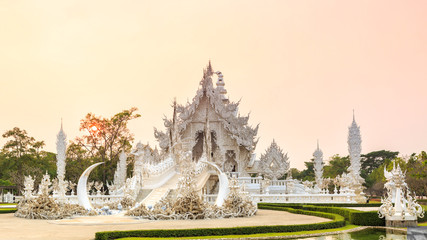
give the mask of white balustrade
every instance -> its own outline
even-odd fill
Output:
[[[91,203],[95,205],[103,205],[109,203],[115,202],[119,202],[123,199],[123,195],[90,195],[88,196]],[[78,204],[78,200],[77,195],[66,195],[66,202],[70,204]]]
[[[160,175],[166,172],[175,166],[175,163],[173,159],[170,157],[159,163],[154,165],[149,163],[145,163],[144,166],[144,168],[149,172],[147,173],[151,176]]]
[[[199,161],[200,162],[197,162],[195,170],[195,174],[198,175],[202,173],[205,169],[207,169],[208,166],[209,165],[203,162]]]
[[[255,203],[265,202],[266,203],[355,203],[355,194],[251,194],[252,201]],[[207,195],[203,195],[204,200],[210,203],[215,202],[217,195],[209,194],[205,194]]]

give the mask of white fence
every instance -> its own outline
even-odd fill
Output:
[[[250,194],[251,198],[254,203],[266,202],[267,203],[355,203],[355,194]],[[203,195],[203,199],[207,202],[214,203],[218,195],[207,194]]]

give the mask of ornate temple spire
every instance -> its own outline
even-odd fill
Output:
[[[319,141],[317,141],[317,148],[313,154],[314,160],[314,165],[315,177],[316,185],[320,188],[322,184],[323,174],[323,153],[319,147]]]
[[[282,149],[278,146],[274,139],[271,144],[264,154],[261,154],[260,163],[261,161],[261,172],[265,178],[273,180],[279,179],[289,171],[290,164],[287,154],[284,154]]]
[[[360,171],[361,165],[360,161],[361,149],[361,139],[360,128],[357,124],[355,119],[354,110],[353,112],[353,120],[351,126],[349,127],[348,140],[348,147],[350,159],[350,164],[349,171],[350,173],[355,175],[356,176],[360,176]]]
[[[66,139],[66,135],[63,130],[63,126],[62,119],[61,120],[61,127],[59,132],[57,135],[56,148],[57,146],[57,171],[58,187],[58,191],[59,201],[65,201],[66,185],[66,183],[64,179],[65,178],[66,156],[66,145],[67,147]]]
[[[212,76],[214,72],[213,71],[210,59],[208,64],[207,71],[207,75]]]
[[[58,179],[62,179],[63,180],[65,176],[65,169],[66,161],[65,163],[66,157],[66,145],[67,147],[66,139],[66,135],[63,130],[63,126],[62,119],[61,120],[61,127],[59,132],[57,135],[56,147],[57,149],[57,173]]]

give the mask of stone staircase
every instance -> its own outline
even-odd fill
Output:
[[[179,174],[175,174],[169,181],[160,187],[152,190],[150,194],[140,203],[145,204],[146,207],[153,206],[164,196],[168,193],[170,189],[176,189],[177,187],[178,180],[181,175]]]

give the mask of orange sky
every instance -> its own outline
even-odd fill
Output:
[[[31,136],[46,142],[46,150],[55,152],[55,141],[62,117],[64,121],[64,128],[70,139],[78,135],[79,121],[89,112],[104,116],[110,116],[124,109],[137,106],[142,117],[132,122],[129,127],[139,141],[155,144],[152,127],[162,128],[162,115],[171,115],[170,104],[175,96],[180,104],[193,99],[202,75],[202,70],[211,58],[214,70],[222,71],[230,99],[237,102],[241,97],[240,114],[251,113],[250,124],[261,123],[259,131],[260,140],[256,152],[263,153],[273,139],[288,153],[292,167],[303,168],[303,162],[311,158],[318,138],[326,159],[335,154],[347,155],[347,129],[351,122],[353,108],[362,133],[362,153],[384,149],[396,151],[406,154],[427,150],[427,1],[285,1],[64,1],[0,1],[0,133],[17,126],[28,131]],[[0,146],[6,141],[0,138]]]

